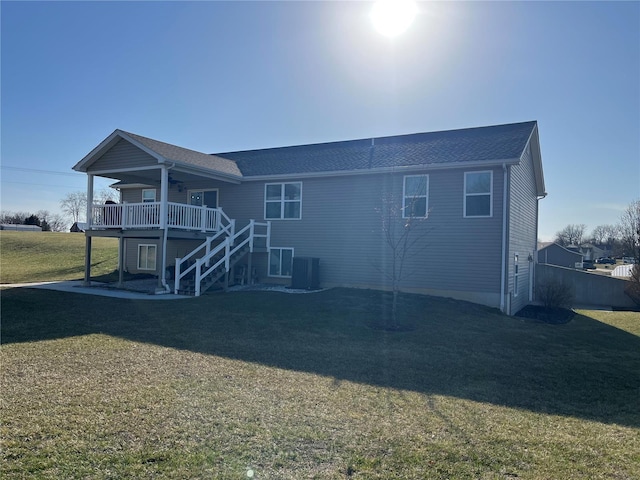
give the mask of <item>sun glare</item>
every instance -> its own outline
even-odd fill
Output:
[[[399,35],[406,31],[414,19],[417,12],[417,8],[416,3],[412,0],[379,0],[375,2],[370,15],[374,26],[379,33],[388,37],[394,37]]]

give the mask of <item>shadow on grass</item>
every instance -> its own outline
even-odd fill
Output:
[[[351,381],[384,387],[451,396],[549,414],[572,416],[604,422],[640,427],[640,413],[637,408],[640,391],[640,337],[579,314],[567,325],[551,325],[527,322],[479,305],[438,298],[413,295],[402,296],[401,307],[405,330],[393,333],[370,327],[389,314],[391,296],[375,291],[336,289],[312,294],[294,295],[272,292],[242,292],[210,295],[176,302],[134,301],[31,289],[2,290],[2,343],[28,342],[100,333],[132,340],[332,377],[338,381]]]

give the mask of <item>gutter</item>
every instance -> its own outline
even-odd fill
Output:
[[[505,314],[505,296],[506,276],[507,232],[506,233],[507,225],[507,189],[508,179],[506,162],[502,164],[503,171],[503,200],[502,223],[502,228],[501,269],[500,305],[500,310]]]
[[[168,232],[167,218],[168,214],[166,207],[168,200],[168,184],[166,189],[167,193],[167,198],[165,198],[165,208],[160,210],[163,210],[164,215],[162,221],[164,227],[163,232],[162,260],[161,273],[161,283],[165,290],[166,291],[162,293],[171,293],[171,289],[166,280],[166,260],[167,254]],[[175,167],[175,162],[171,166],[162,169],[162,174],[163,180],[168,181],[169,170]]]

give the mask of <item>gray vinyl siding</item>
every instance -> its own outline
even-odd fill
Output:
[[[311,256],[320,258],[320,282],[327,285],[347,285],[387,289],[390,285],[385,273],[390,260],[390,249],[384,244],[381,218],[384,198],[393,198],[397,207],[401,206],[403,174],[350,176],[302,180],[302,220],[272,220],[272,234],[271,243],[273,247],[293,247],[297,257]],[[493,218],[463,218],[463,192],[464,170],[448,170],[429,173],[429,218],[418,223],[415,230],[419,243],[406,262],[407,275],[401,287],[414,291],[427,291],[474,292],[499,294],[501,241],[502,177],[495,172],[493,176]],[[247,182],[239,186],[222,186],[220,192],[221,208],[241,226],[251,218],[264,219],[264,182]]]
[[[508,249],[508,291],[511,301],[511,313],[515,313],[529,303],[530,275],[530,269],[534,267],[534,263],[528,260],[530,255],[533,260],[537,247],[537,233],[538,203],[536,194],[533,164],[531,149],[528,145],[519,164],[510,167],[510,188],[509,221],[508,230],[509,234]],[[514,258],[516,253],[518,254],[519,275],[518,292],[515,292],[515,282],[514,278],[515,270]]]
[[[386,274],[391,260],[390,250],[383,240],[382,215],[386,198],[398,210],[397,221],[400,228],[403,222],[400,212],[404,174],[340,176],[310,179],[291,179],[286,182],[302,181],[302,218],[298,220],[272,220],[271,246],[293,248],[296,257],[318,257],[320,261],[320,280],[322,286],[352,286],[366,288],[390,288],[391,284]],[[502,169],[493,170],[493,216],[489,218],[463,218],[464,191],[464,172],[473,170],[453,169],[425,172],[429,176],[428,219],[417,222],[414,237],[420,240],[405,262],[406,274],[400,288],[408,291],[442,294],[457,298],[464,298],[495,306],[499,305],[502,228]],[[183,193],[173,186],[169,193],[170,201],[187,202],[187,190],[194,188],[218,188],[220,206],[229,217],[236,219],[237,230],[241,228],[251,219],[264,222],[264,184],[278,182],[248,181],[239,185],[210,181],[202,184],[183,186]],[[168,253],[168,264],[174,264],[174,256],[183,256],[190,244],[171,240]],[[266,254],[254,256],[254,264],[258,269],[259,281],[279,281],[266,277]],[[141,189],[124,190],[124,201],[141,202]],[[137,247],[128,254],[128,266],[136,266]]]
[[[119,170],[120,169],[158,165],[158,161],[152,156],[125,140],[120,139],[116,144],[97,160],[89,168],[88,173],[95,171]]]
[[[157,275],[161,270],[160,270],[162,262],[161,259],[161,240],[150,238],[145,240],[137,239],[129,239],[125,240],[125,270],[131,273],[141,273]],[[156,271],[144,270],[138,270],[138,244],[149,244],[156,245]]]

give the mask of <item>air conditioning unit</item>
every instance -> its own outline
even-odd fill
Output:
[[[319,258],[303,257],[294,257],[293,259],[291,288],[298,289],[303,289],[314,290],[319,288]]]

